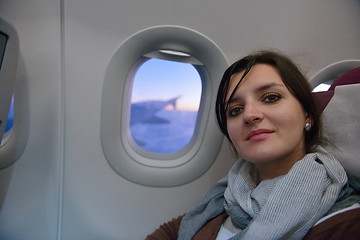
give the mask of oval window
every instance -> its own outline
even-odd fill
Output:
[[[8,135],[9,135],[14,124],[14,97],[12,97],[11,103],[10,107],[6,124],[4,132],[1,143],[1,146],[5,144]]]
[[[315,92],[319,92],[326,91],[330,88],[331,85],[330,84],[322,83],[318,85],[311,91]]]
[[[178,26],[157,26],[140,31],[123,41],[113,55],[110,61],[105,75],[102,96],[101,129],[101,141],[104,154],[112,168],[120,175],[131,181],[145,185],[161,187],[175,186],[189,182],[201,176],[211,165],[215,159],[221,146],[223,137],[217,126],[215,114],[213,107],[215,102],[216,90],[224,70],[228,65],[226,58],[217,45],[207,37],[193,30]]]
[[[135,74],[131,93],[130,126],[131,136],[138,146],[147,151],[158,153],[171,153],[179,151],[189,143],[194,134],[198,112],[200,104],[202,87],[200,74],[192,64],[152,58],[144,62],[138,69]]]

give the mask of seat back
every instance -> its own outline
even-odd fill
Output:
[[[319,110],[322,114],[324,122],[324,134],[330,143],[326,143],[324,147],[338,159],[344,167],[350,178],[360,179],[360,106],[360,60],[349,60],[333,64],[323,69],[311,79],[311,85],[314,87],[323,82],[333,81],[329,91],[313,93],[314,98],[318,105]]]

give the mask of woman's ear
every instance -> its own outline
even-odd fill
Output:
[[[307,113],[305,113],[305,122],[308,123],[312,124],[313,122],[313,118]]]
[[[313,118],[307,113],[306,112],[305,118],[305,122],[304,127],[306,131],[309,131],[313,125]]]

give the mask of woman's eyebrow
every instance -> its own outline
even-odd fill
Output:
[[[274,82],[273,83],[269,83],[258,87],[254,90],[257,92],[261,92],[266,90],[270,88],[275,88],[279,87],[284,88],[285,86],[285,85]]]
[[[260,86],[256,88],[255,87],[255,92],[261,92],[267,90],[271,88],[285,88],[285,85],[274,82],[266,84]],[[232,96],[231,99],[227,99],[227,101],[225,103],[226,106],[231,103],[237,101],[238,97],[234,96]]]

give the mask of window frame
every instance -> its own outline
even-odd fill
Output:
[[[1,18],[0,19],[0,31],[4,34],[8,36],[8,40],[6,44],[6,49],[4,53],[2,65],[0,73],[0,85],[0,102],[5,105],[5,116],[7,121],[12,98],[14,98],[14,122],[12,128],[9,132],[6,137],[3,137],[4,130],[6,125],[4,122],[0,130],[1,132],[0,137],[2,141],[0,148],[0,170],[11,166],[23,154],[28,138],[29,130],[28,123],[29,119],[28,106],[28,92],[23,78],[17,75],[25,74],[18,69],[24,70],[23,62],[19,48],[19,38],[17,32],[14,27]]]
[[[217,126],[214,107],[218,85],[224,70],[229,65],[225,56],[217,45],[207,37],[191,29],[178,26],[156,26],[136,33],[127,39],[118,47],[109,63],[105,76],[102,95],[101,124],[101,141],[104,154],[111,167],[122,177],[139,184],[158,187],[166,187],[184,184],[201,176],[213,163],[221,147],[223,136]],[[132,139],[129,126],[131,93],[132,81],[140,63],[150,54],[158,54],[156,58],[162,57],[169,58],[168,54],[159,53],[159,50],[170,50],[187,53],[191,56],[172,56],[173,60],[191,63],[196,66],[202,80],[202,92],[200,106],[192,144],[175,153],[163,154],[147,152],[145,154],[135,151],[130,139]]]

